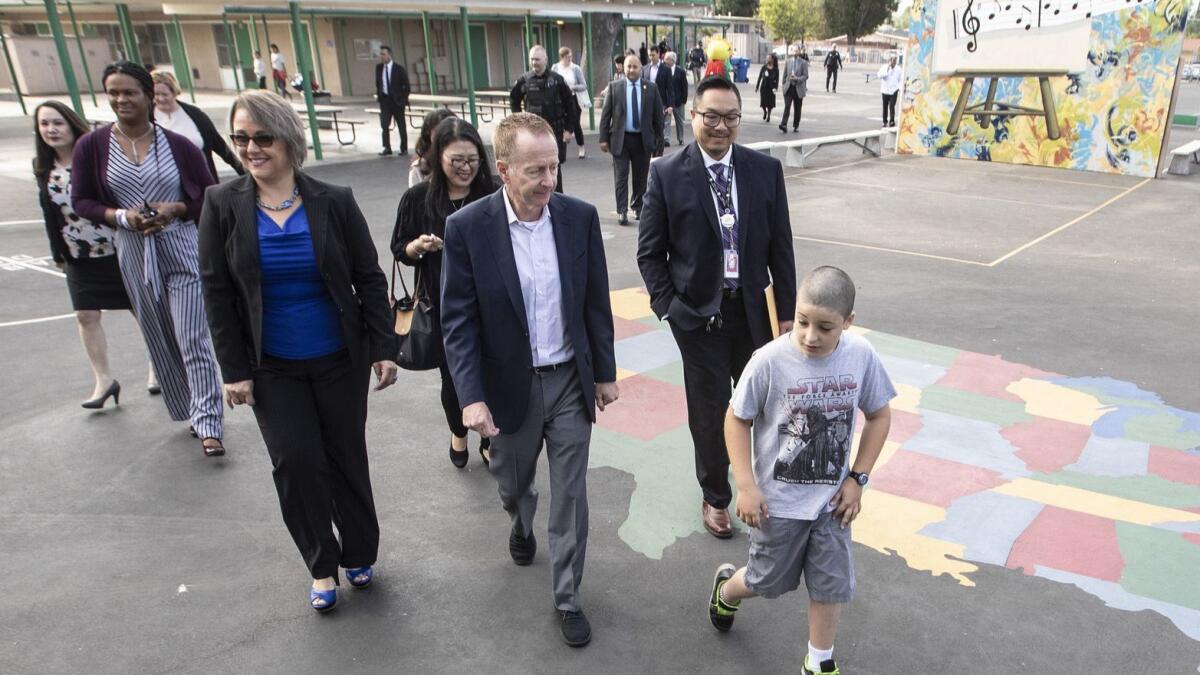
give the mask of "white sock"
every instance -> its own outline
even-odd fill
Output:
[[[828,650],[822,650],[815,648],[810,641],[808,644],[808,664],[813,668],[819,669],[823,661],[832,659],[833,649],[832,645]]]

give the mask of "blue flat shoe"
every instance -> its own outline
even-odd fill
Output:
[[[349,568],[345,570],[346,577],[352,587],[357,588],[364,588],[370,585],[373,579],[373,570],[371,566],[366,566],[359,568]]]
[[[313,609],[319,613],[327,612],[333,609],[337,603],[337,588],[326,591],[319,591],[315,589],[310,589],[310,604]]]

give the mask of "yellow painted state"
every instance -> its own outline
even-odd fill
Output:
[[[921,396],[921,389],[902,383],[893,383],[898,395],[890,401],[890,406],[892,410],[899,410],[914,414],[920,414],[919,407]]]
[[[650,306],[650,298],[643,289],[635,287],[610,292],[610,296],[613,315],[628,320],[634,320],[654,315]]]
[[[1102,416],[1111,410],[1092,395],[1064,387],[1047,381],[1025,378],[1007,385],[1006,391],[1017,396],[1025,401],[1025,411],[1032,415],[1090,427]]]
[[[617,376],[617,381],[623,380],[638,374],[637,372],[622,368],[618,367],[616,372]]]
[[[1018,497],[1044,504],[1108,519],[1147,526],[1173,522],[1200,522],[1200,514],[1172,508],[1153,505],[1064,485],[1056,485],[1025,478],[1020,478],[1011,482],[992,488],[992,492]]]
[[[866,490],[863,494],[863,511],[853,524],[853,540],[863,545],[889,555],[897,555],[905,560],[908,566],[916,570],[931,572],[934,576],[949,575],[962,586],[974,587],[975,583],[965,575],[978,570],[978,566],[961,560],[965,553],[964,546],[917,534],[926,526],[944,520],[947,512],[943,508],[874,490]]]

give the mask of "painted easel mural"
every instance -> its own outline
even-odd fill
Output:
[[[1152,176],[1158,164],[1190,0],[916,0],[912,8],[905,91],[897,149],[901,152]],[[980,96],[974,84],[987,80],[986,94]]]

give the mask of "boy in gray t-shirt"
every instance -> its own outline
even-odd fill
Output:
[[[804,278],[798,291],[794,329],[754,352],[734,393],[725,423],[726,443],[737,486],[736,514],[752,528],[749,563],[739,570],[726,563],[717,570],[709,598],[710,621],[719,631],[728,631],[742,599],[758,596],[773,598],[797,588],[802,577],[809,591],[809,642],[802,673],[839,673],[831,652],[842,605],[850,601],[855,586],[849,525],[860,512],[863,486],[882,449],[890,427],[889,401],[897,394],[876,352],[866,339],[844,332],[853,323],[854,284],[846,273],[834,267],[818,267]],[[863,410],[866,419],[857,453],[850,462],[856,410]]]

